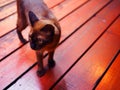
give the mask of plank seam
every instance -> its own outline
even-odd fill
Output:
[[[15,50],[11,52],[7,55],[1,59],[0,58],[0,62],[1,62],[6,58],[11,55],[15,52],[21,48],[27,43],[29,42],[27,40],[27,42],[23,44],[19,47],[15,49]]]
[[[120,15],[119,15],[112,21],[111,25],[110,23],[109,25],[100,35],[95,41],[91,44],[81,56],[75,61],[65,73],[53,84],[49,90],[52,90],[64,77],[73,67],[77,64],[80,60],[91,48],[91,47],[95,46],[94,45],[103,35],[109,28],[119,17]]]
[[[15,28],[11,30],[0,36],[0,38],[1,38],[12,32],[18,28]],[[16,32],[16,34],[17,34],[17,33]]]
[[[58,5],[59,5],[66,0],[62,0],[62,1],[51,7],[49,8],[51,9],[57,6]]]
[[[113,64],[120,53],[120,50],[118,50],[118,51],[114,56],[111,61],[108,65],[107,67],[103,73],[98,79],[95,83],[95,84],[92,90],[95,90],[101,81],[108,71]]]
[[[16,11],[0,19],[0,21],[2,21],[15,14],[16,14]]]
[[[91,0],[88,0],[82,4],[81,5],[77,7],[73,10],[60,19],[60,21],[71,14],[71,13],[75,12],[75,11],[83,6]]]
[[[12,1],[2,6],[0,6],[0,8],[3,8],[17,1],[14,1],[16,0]]]

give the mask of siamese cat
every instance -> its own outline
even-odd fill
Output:
[[[45,74],[46,71],[45,70],[43,64],[43,54],[46,50],[47,51],[49,56],[48,59],[48,64],[49,68],[51,68],[55,66],[54,55],[55,50],[58,45],[60,39],[61,33],[61,29],[59,24],[56,18],[47,6],[43,1],[44,0],[17,0],[17,32],[19,38],[22,43],[25,43],[26,41],[23,36],[22,34],[22,30],[24,30],[29,24],[30,28],[29,37],[30,45],[33,50],[35,50],[37,59],[38,65],[37,75],[41,77]]]

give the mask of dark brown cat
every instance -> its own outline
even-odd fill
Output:
[[[61,34],[61,31],[60,26],[56,18],[55,17],[44,2],[42,1],[44,0],[17,0],[17,12],[18,16],[17,25],[17,33],[19,38],[22,43],[25,43],[26,41],[23,37],[21,32],[22,32],[23,28],[24,29],[29,25],[31,28],[29,35],[29,39],[31,48],[36,51],[36,53],[38,64],[38,69],[37,73],[40,77],[44,75],[45,74],[45,70],[43,66],[43,53],[46,51],[48,51],[49,58],[48,59],[48,65],[50,68],[55,66],[55,62],[53,58],[55,50],[59,42]]]

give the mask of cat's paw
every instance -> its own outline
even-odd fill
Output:
[[[37,76],[40,77],[44,76],[46,72],[46,70],[44,69],[42,70],[38,71],[40,70],[37,71]]]

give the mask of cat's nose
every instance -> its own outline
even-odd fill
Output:
[[[30,47],[34,50],[36,50],[36,44],[31,42],[30,42]]]

